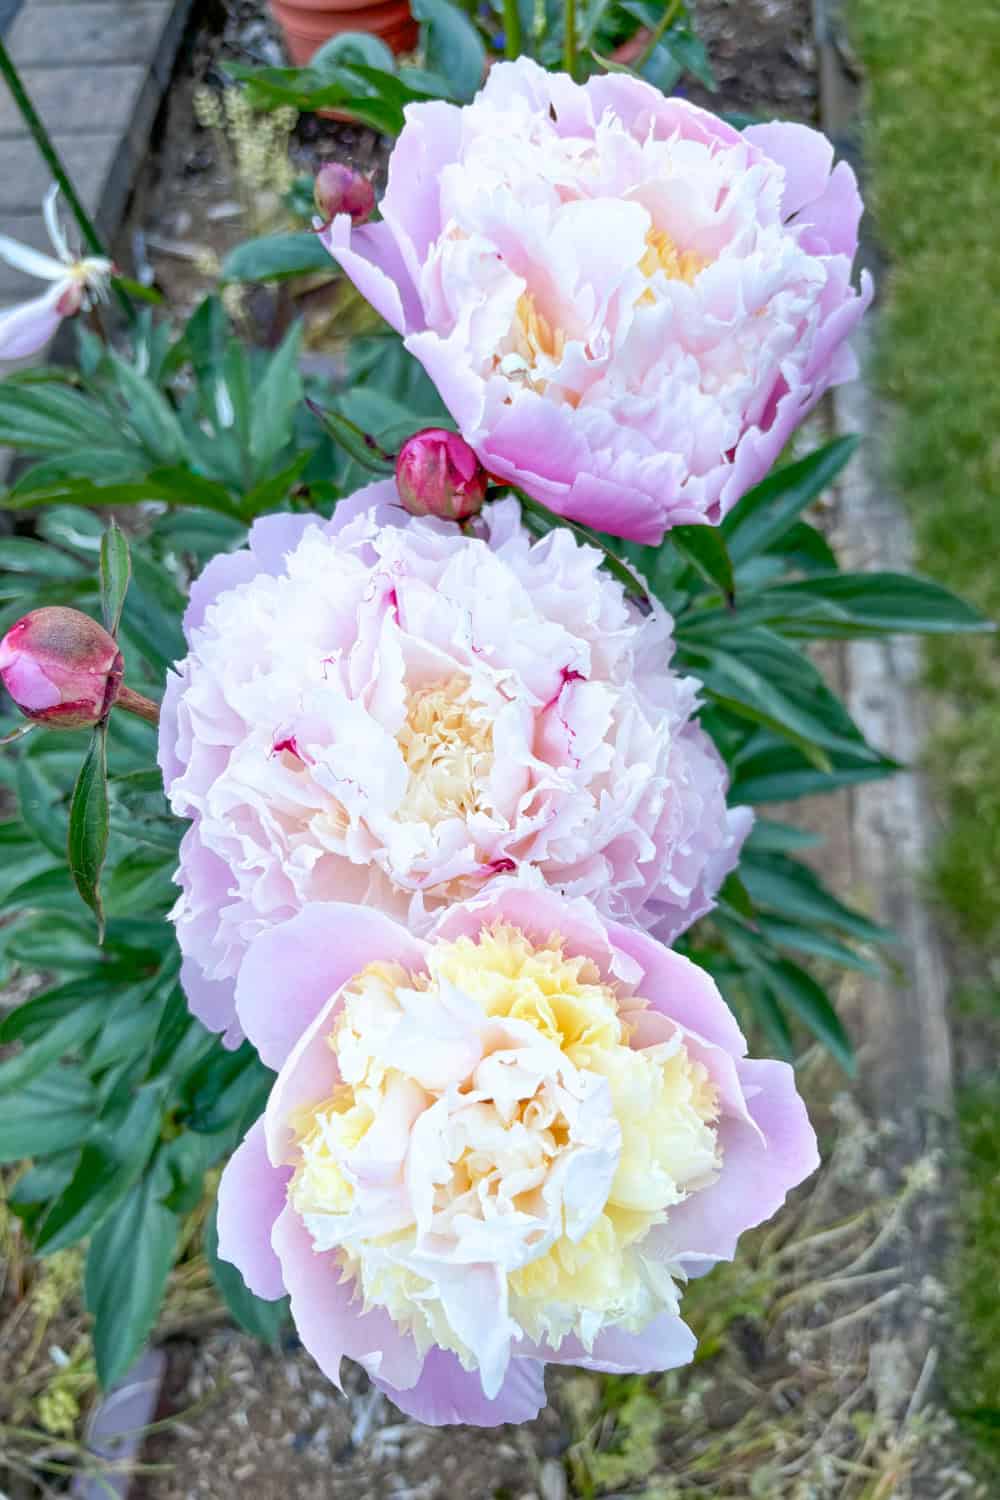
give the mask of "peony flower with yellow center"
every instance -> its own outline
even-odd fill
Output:
[[[600,554],[561,528],[535,542],[524,529],[513,498],[491,503],[462,530],[440,519],[406,515],[389,480],[340,502],[331,521],[279,514],[255,522],[247,549],[215,558],[194,586],[185,625],[191,651],[168,679],[160,725],[160,762],[173,811],[193,820],[181,848],[175,921],[184,959],[182,983],[198,1019],[237,1043],[232,991],[243,955],[256,935],[316,901],[346,901],[388,912],[421,935],[449,902],[473,896],[498,875],[534,869],[546,882],[671,939],[709,908],[750,827],[749,809],[726,809],[726,768],[696,720],[698,682],[670,670],[672,622],[658,603],[644,614],[600,564]],[[549,338],[536,318],[532,337]]]
[[[457,1354],[466,1368],[479,1368],[487,1396],[495,1395],[505,1374],[509,1337],[557,1343],[572,1333],[587,1347],[609,1322],[636,1333],[661,1310],[678,1308],[674,1282],[645,1272],[641,1243],[670,1208],[715,1179],[722,1163],[715,1130],[719,1098],[703,1064],[692,1058],[680,1037],[633,1052],[615,993],[589,958],[568,956],[557,933],[538,946],[518,928],[500,921],[479,934],[431,946],[425,974],[412,976],[399,966],[370,965],[345,987],[339,1016],[327,1037],[342,1083],[295,1121],[298,1160],[289,1198],[321,1250],[336,1250],[368,1306],[379,1305],[426,1350],[436,1344]],[[401,1113],[410,1121],[411,1143],[404,1168],[408,1186],[387,1217],[368,1190],[385,1120]],[[452,1286],[454,1265],[478,1263],[489,1257],[502,1316],[483,1330]]]
[[[679,1317],[680,1291],[686,1277],[733,1253],[738,1232],[771,1213],[815,1162],[815,1145],[787,1065],[746,1061],[743,1039],[710,978],[680,956],[632,929],[604,923],[588,903],[562,899],[539,882],[500,878],[478,898],[453,905],[421,940],[379,913],[334,903],[314,905],[253,942],[241,972],[236,1000],[241,1024],[278,1076],[264,1118],[229,1165],[219,1194],[220,1253],[238,1264],[252,1289],[268,1297],[287,1291],[302,1340],[335,1381],[343,1353],[358,1359],[398,1405],[424,1420],[498,1422],[533,1416],[542,1398],[541,1367],[546,1360],[618,1371],[668,1368],[691,1358],[695,1342]]]

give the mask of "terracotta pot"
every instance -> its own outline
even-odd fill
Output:
[[[294,66],[306,66],[320,46],[338,34],[360,31],[376,35],[397,53],[411,50],[417,43],[418,27],[411,14],[407,0],[341,0],[271,0],[271,7],[284,36],[287,50]]]

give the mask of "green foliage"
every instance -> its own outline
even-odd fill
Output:
[[[200,1201],[208,1174],[259,1116],[273,1079],[248,1044],[229,1052],[189,1014],[179,982],[180,959],[168,919],[181,825],[170,815],[156,770],[152,727],[115,713],[85,752],[77,735],[42,731],[8,748],[0,763],[0,789],[17,813],[0,827],[0,977],[44,971],[48,985],[0,1021],[0,1161],[33,1160],[12,1205],[42,1255],[86,1242],[86,1290],[101,1381],[118,1378],[153,1325],[184,1215]],[[393,334],[354,342],[340,382],[302,379],[298,325],[275,351],[247,350],[231,335],[218,300],[207,298],[179,332],[141,313],[130,350],[114,353],[83,333],[78,372],[38,368],[0,382],[0,441],[32,460],[0,502],[37,515],[36,534],[0,540],[0,631],[31,606],[63,602],[101,615],[118,632],[131,684],[158,698],[171,663],[185,651],[181,621],[191,580],[211,555],[240,547],[255,517],[288,509],[327,515],[340,497],[392,469],[392,455],[411,431],[450,422],[432,385]],[[717,528],[683,527],[657,550],[601,538],[531,502],[525,518],[537,535],[563,524],[592,545],[642,609],[654,593],[676,618],[674,667],[703,681],[703,723],[730,767],[733,801],[782,801],[888,775],[896,766],[864,738],[806,654],[809,641],[912,631],[981,631],[982,618],[939,586],[894,575],[845,575],[805,509],[839,473],[853,446],[842,439],[771,475]],[[814,1036],[849,1070],[852,1048],[831,1002],[806,962],[870,969],[886,932],[833,897],[801,858],[802,837],[782,824],[761,820],[712,917],[684,939],[685,951],[713,972],[733,1007],[763,1028],[783,1056]],[[339,37],[305,70],[256,71],[249,86],[257,103],[348,107],[359,117],[392,129],[409,98],[470,95],[482,74],[483,44],[473,22],[444,0],[419,0],[428,73],[399,68],[376,40]],[[244,245],[228,262],[226,275],[254,279],[331,268],[312,235]],[[219,1257],[213,1219],[205,1243],[220,1292],[238,1321],[264,1338],[277,1339],[286,1307],[259,1302]],[[623,16],[642,20],[645,7],[595,4],[581,9],[581,37],[594,51]],[[674,65],[699,67],[681,4],[659,42]],[[542,60],[559,39],[561,5],[525,30]],[[131,548],[116,524],[105,530],[93,507],[132,507]],[[642,1428],[644,1395],[637,1384],[633,1427]],[[104,927],[103,945],[80,895]]]
[[[995,1481],[1000,1481],[1000,1346],[997,1341],[995,1281],[1000,1247],[1000,1196],[996,1192],[1000,1160],[1000,1086],[994,1079],[969,1086],[961,1096],[959,1114],[962,1184],[958,1218],[963,1228],[963,1247],[954,1281],[962,1319],[961,1336],[953,1342],[946,1375],[950,1406],[981,1450],[984,1465]],[[1000,1008],[1000,996],[994,996],[994,1009]]]
[[[492,0],[479,10],[446,0],[413,0],[413,15],[420,23],[420,68],[400,64],[380,40],[361,33],[345,33],[329,41],[304,68],[251,67],[228,62],[227,73],[246,86],[250,106],[261,111],[288,105],[304,113],[333,108],[391,136],[403,130],[405,104],[439,98],[461,103],[470,100],[483,82],[490,52],[504,51],[504,0]],[[684,0],[590,0],[577,8],[577,55],[584,71],[631,71],[631,67],[614,62],[611,54],[646,27],[651,41],[639,48],[636,60],[637,75],[668,93],[688,73],[712,89],[716,85],[705,47],[695,33],[691,8]],[[565,8],[562,0],[518,0],[521,50],[550,69],[563,65]],[[258,279],[254,276],[236,276],[229,261],[224,273],[235,279]]]

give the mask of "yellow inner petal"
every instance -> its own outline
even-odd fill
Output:
[[[417,690],[409,696],[406,719],[396,738],[411,776],[398,815],[402,820],[426,822],[432,826],[446,818],[467,816],[490,809],[488,783],[493,763],[493,728],[487,710],[469,696],[468,680],[458,673],[444,683]]]
[[[689,285],[693,284],[698,275],[711,263],[710,258],[703,256],[692,250],[680,251],[667,231],[653,228],[646,234],[646,250],[639,262],[639,270],[650,280],[658,271],[664,272],[669,279],[682,281]],[[652,290],[647,287],[638,300],[638,305],[655,305],[656,297]]]

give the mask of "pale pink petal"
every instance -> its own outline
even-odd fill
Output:
[[[425,1357],[420,1377],[410,1389],[399,1390],[377,1376],[375,1382],[402,1411],[426,1425],[435,1426],[459,1423],[487,1427],[533,1420],[545,1404],[544,1365],[531,1357],[511,1359],[505,1381],[492,1401],[485,1396],[477,1371],[465,1371],[455,1354],[435,1347]]]
[[[253,1126],[226,1166],[218,1189],[218,1251],[220,1258],[236,1265],[249,1289],[259,1297],[272,1301],[286,1294],[281,1267],[271,1242],[272,1229],[285,1207],[287,1186],[291,1173],[290,1168],[273,1166],[268,1158],[264,1133],[264,1122],[262,1117]]]
[[[694,1334],[677,1315],[662,1312],[639,1333],[630,1333],[618,1327],[606,1328],[598,1335],[589,1352],[575,1335],[564,1339],[556,1349],[539,1349],[539,1356],[547,1362],[572,1365],[613,1374],[650,1373],[679,1367],[690,1362],[694,1356],[697,1344]]]
[[[424,949],[402,927],[380,912],[338,902],[310,905],[283,924],[260,934],[251,944],[241,966],[236,989],[236,1008],[240,1023],[269,1067],[280,1068],[297,1042],[329,999],[349,980],[374,961],[398,962],[408,969],[421,969]]]
[[[292,1317],[303,1344],[329,1379],[341,1389],[340,1369],[343,1356],[360,1362],[370,1376],[407,1392],[417,1383],[424,1363],[411,1337],[401,1332],[381,1308],[361,1312],[354,1283],[346,1280],[333,1252],[317,1253],[308,1232],[290,1208],[286,1207],[275,1224],[272,1239],[291,1304]]]
[[[64,288],[59,284],[41,296],[0,313],[0,359],[13,360],[27,357],[39,351],[48,343],[63,319],[59,307]]]
[[[244,1041],[244,1032],[234,1017],[234,983],[232,979],[215,980],[207,978],[195,960],[186,957],[181,964],[180,981],[192,1013],[211,1031],[221,1031],[223,1045],[232,1051]]]
[[[797,213],[820,196],[830,175],[834,155],[832,144],[822,133],[800,123],[771,121],[773,122],[749,125],[743,133],[744,138],[760,149],[765,156],[776,162],[784,169],[785,183],[782,198],[782,211],[785,218]]]
[[[608,926],[612,944],[635,961],[642,973],[635,987],[650,1005],[678,1024],[738,1057],[742,1057],[746,1050],[746,1042],[732,1013],[727,1006],[711,976],[684,956],[665,947],[650,936],[615,923]]]
[[[397,332],[403,334],[421,326],[422,314],[418,297],[389,225],[383,222],[352,230],[349,216],[341,213],[320,237],[333,257],[379,313]]]
[[[756,1129],[732,1116],[723,1118],[719,1130],[724,1168],[717,1181],[670,1210],[666,1224],[651,1232],[658,1255],[684,1265],[693,1273],[718,1260],[733,1258],[740,1234],[774,1216],[790,1191],[814,1171],[819,1164],[816,1139],[789,1065],[778,1061],[742,1059],[736,1064],[747,1106]]]

